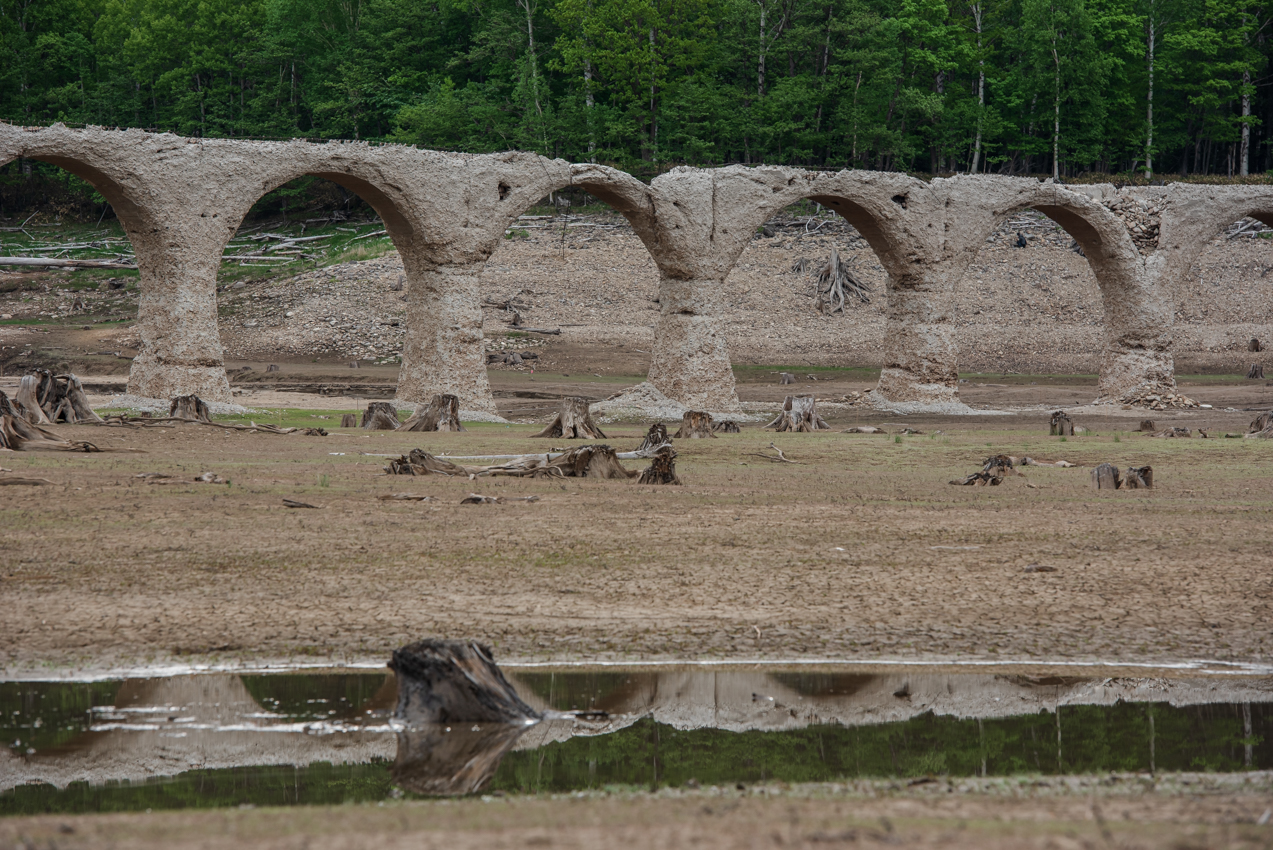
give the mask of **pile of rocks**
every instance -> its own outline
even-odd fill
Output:
[[[1200,408],[1200,403],[1178,392],[1157,390],[1152,388],[1142,388],[1133,391],[1120,398],[1120,402],[1126,406],[1140,406],[1155,410]]]
[[[1139,251],[1144,254],[1156,249],[1159,236],[1160,216],[1169,201],[1165,193],[1156,197],[1152,196],[1147,198],[1139,195],[1121,194],[1106,201],[1106,206],[1122,220]]]

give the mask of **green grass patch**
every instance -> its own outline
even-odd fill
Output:
[[[881,369],[873,366],[851,367],[802,366],[757,364],[736,364],[732,367],[737,383],[773,383],[777,381],[780,372],[791,372],[801,379],[811,374],[821,381],[843,380],[877,382]]]

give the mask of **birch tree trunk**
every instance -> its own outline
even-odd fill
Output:
[[[1060,86],[1060,73],[1059,56],[1056,45],[1057,38],[1054,32],[1052,39],[1052,51],[1055,72],[1054,81],[1054,125],[1053,148],[1053,180],[1059,179],[1059,138]]]
[[[979,58],[978,95],[978,113],[976,134],[970,171],[971,175],[978,173],[980,161],[983,129],[983,116],[985,101],[985,86],[984,57],[981,57],[982,45],[982,8],[980,2],[969,3],[974,18],[975,30],[977,37],[976,42]]]
[[[1239,174],[1244,177],[1249,175],[1250,129],[1249,118],[1251,114],[1251,98],[1249,92],[1251,81],[1250,70],[1245,70],[1243,75],[1242,116],[1243,120],[1241,132],[1240,160],[1239,165]]]

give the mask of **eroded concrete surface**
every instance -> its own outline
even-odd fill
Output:
[[[408,281],[407,329],[397,396],[402,403],[426,402],[434,393],[456,393],[464,410],[495,411],[485,368],[477,278],[511,222],[540,198],[565,186],[579,186],[625,215],[660,270],[660,314],[649,379],[666,396],[697,409],[739,410],[723,327],[723,283],[759,225],[798,199],[811,198],[845,217],[868,241],[888,274],[888,349],[875,395],[877,402],[947,405],[958,401],[958,356],[950,316],[951,295],[991,232],[1005,217],[1028,207],[1044,213],[1066,229],[1081,247],[1101,287],[1106,322],[1100,381],[1101,399],[1113,402],[1174,389],[1172,290],[1221,228],[1248,215],[1273,224],[1273,187],[1178,185],[1118,189],[1111,185],[1067,186],[1025,178],[979,175],[921,181],[903,174],[859,171],[816,172],[784,167],[676,168],[646,185],[621,171],[516,152],[486,155],[444,153],[394,145],[190,139],[135,130],[22,128],[0,123],[0,165],[24,156],[61,166],[91,183],[109,201],[134,245],[141,277],[140,350],[130,373],[129,392],[158,399],[192,392],[214,401],[231,401],[217,325],[215,285],[221,254],[256,199],[305,174],[329,179],[358,194],[377,211],[403,259]]]

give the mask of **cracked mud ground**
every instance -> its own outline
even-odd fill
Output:
[[[1047,437],[1045,411],[1009,417],[952,418],[844,414],[827,434],[771,434],[752,425],[714,440],[677,441],[682,487],[647,487],[628,481],[410,478],[382,474],[383,457],[417,447],[463,455],[544,451],[551,441],[530,439],[534,426],[475,425],[462,434],[399,434],[336,430],[327,438],[240,433],[191,424],[169,429],[58,427],[63,436],[146,453],[3,454],[0,466],[56,482],[46,487],[6,487],[0,502],[0,665],[10,674],[167,662],[376,661],[404,642],[429,635],[478,638],[495,644],[499,661],[784,658],[1165,662],[1199,659],[1264,663],[1273,651],[1273,555],[1267,532],[1273,500],[1273,446],[1262,440],[1164,440],[1128,433],[1135,420],[1086,418],[1095,435],[1061,441]],[[999,451],[1084,464],[1072,469],[1030,467],[994,489],[949,486]],[[1155,491],[1095,492],[1089,484],[1089,467],[1102,461],[1155,467]],[[231,483],[149,485],[136,474],[155,471],[190,480],[209,470]],[[470,491],[501,496],[540,495],[539,502],[475,506],[458,504]],[[847,435],[838,429],[865,422],[926,432],[916,436]],[[1241,432],[1252,413],[1207,411],[1214,431]],[[639,444],[643,427],[608,425],[609,442],[623,451]],[[799,464],[776,464],[754,456],[772,440]],[[430,502],[384,502],[375,497],[400,491],[430,495]],[[284,497],[320,505],[320,510],[288,510]],[[1056,572],[1024,572],[1030,564],[1053,566]]]

